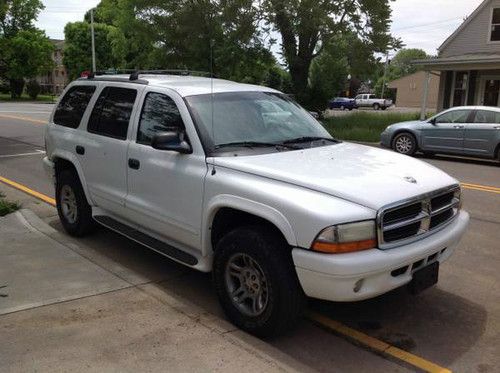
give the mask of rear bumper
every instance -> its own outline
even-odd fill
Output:
[[[48,178],[49,177],[55,184],[55,165],[48,157],[44,157],[42,161],[44,170]]]
[[[291,251],[299,280],[306,294],[311,297],[333,301],[356,301],[374,297],[406,284],[411,281],[414,271],[434,261],[443,262],[450,257],[456,246],[465,232],[469,221],[469,214],[462,210],[457,217],[443,229],[421,240],[396,248],[388,250],[374,249],[353,253],[330,255],[297,248]]]

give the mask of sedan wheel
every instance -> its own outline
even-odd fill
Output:
[[[416,149],[416,141],[414,136],[408,133],[403,133],[396,136],[393,142],[393,149],[397,152],[401,154],[408,155],[412,155],[415,153]]]
[[[345,109],[344,105],[341,105],[340,108],[341,111],[344,111]]]

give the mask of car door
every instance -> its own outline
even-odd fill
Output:
[[[110,85],[103,88],[98,97],[90,115],[85,136],[81,138],[76,150],[82,160],[81,164],[92,200],[100,207],[116,214],[123,214],[124,205],[127,188],[126,162],[128,143],[127,137],[130,119],[134,113],[134,103],[138,94],[138,90],[125,86],[114,86]]]
[[[494,156],[494,152],[500,138],[500,113],[492,110],[477,110],[471,123],[466,124],[464,143],[464,152],[468,154],[475,155]]]
[[[422,149],[432,151],[439,151],[447,153],[462,153],[464,146],[465,125],[471,118],[472,110],[468,109],[459,109],[447,111],[433,118],[422,130],[422,135],[421,145]]]
[[[362,107],[364,102],[364,95],[362,94],[360,94],[355,97],[355,101],[357,106]]]
[[[204,153],[184,102],[176,93],[166,90],[162,91],[146,90],[143,100],[141,112],[136,124],[135,136],[131,141],[128,151],[128,159],[129,165],[127,174],[128,190],[126,205],[129,218],[145,230],[172,241],[194,248],[200,248],[200,239],[204,179],[207,171]],[[190,154],[183,154],[173,151],[157,150],[151,146],[153,135],[167,131],[181,131],[194,151]]]

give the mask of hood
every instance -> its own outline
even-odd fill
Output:
[[[222,157],[212,158],[211,163],[220,166],[296,185],[329,194],[376,210],[386,205],[458,183],[455,179],[438,169],[422,161],[392,152],[373,147],[349,143],[342,143],[334,145],[300,150],[248,156]],[[416,183],[409,182],[405,177],[414,179]]]
[[[425,123],[425,121],[415,120],[411,121],[398,122],[387,127],[387,129],[395,129],[401,127],[407,128],[410,127],[414,127],[415,125],[419,125],[423,123]]]

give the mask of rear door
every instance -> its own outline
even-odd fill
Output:
[[[466,124],[464,143],[464,152],[468,154],[489,156],[493,157],[496,146],[498,144],[500,136],[500,112],[496,112],[491,110],[477,110],[471,123]]]
[[[127,151],[129,142],[127,136],[129,129],[129,123],[135,111],[134,104],[138,94],[138,89],[132,88],[128,85],[120,85],[110,85],[103,88],[93,108],[88,121],[86,137],[77,145],[81,147],[81,162],[91,197],[99,207],[119,215],[123,215],[125,197],[127,192]]]
[[[472,117],[473,111],[469,109],[460,109],[447,111],[435,118],[435,122],[425,127],[422,131],[422,148],[426,150],[449,153],[462,153],[464,148],[464,144],[465,126]]]

